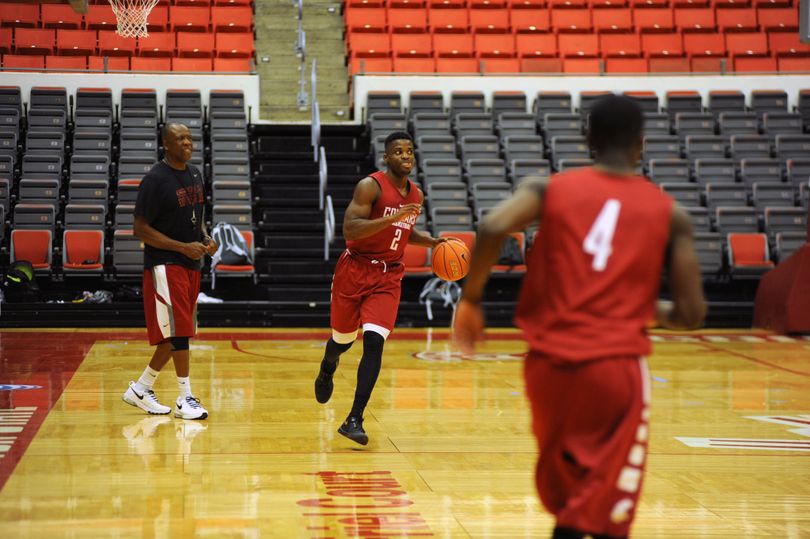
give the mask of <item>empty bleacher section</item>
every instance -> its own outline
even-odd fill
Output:
[[[799,2],[794,0],[734,0],[709,2],[705,0],[611,0],[607,1],[561,0],[416,0],[405,2],[378,0],[345,0],[346,57],[352,72],[445,73],[469,73],[562,72],[571,73],[722,72],[806,72],[810,70],[810,45],[800,42],[797,31],[799,26]]]
[[[209,228],[221,220],[233,222],[250,233],[252,226],[252,202],[246,108],[241,90],[211,90],[205,107],[199,91],[167,90],[163,108],[154,89],[125,89],[118,97],[105,88],[81,88],[72,96],[63,88],[33,87],[29,96],[23,96],[18,87],[1,87],[0,92],[0,131],[9,143],[1,146],[6,165],[2,178],[2,210],[11,227],[9,251],[11,262],[19,258],[33,260],[36,269],[58,280],[67,275],[94,274],[119,281],[128,277],[139,278],[142,272],[142,246],[132,233],[133,213],[139,182],[162,155],[158,129],[166,122],[180,122],[190,127],[196,148],[191,161],[203,171],[210,205],[207,212]],[[30,104],[25,115],[22,102]]]
[[[701,265],[706,280],[757,276],[791,253],[798,238],[806,238],[808,210],[804,193],[810,181],[810,124],[788,107],[788,95],[783,91],[710,91],[706,104],[696,91],[669,92],[662,101],[652,92],[630,92],[644,107],[652,133],[645,136],[640,170],[694,215]],[[416,110],[402,108],[403,96],[390,92],[368,93],[367,125],[374,162],[382,167],[382,141],[390,130],[407,128],[415,138],[417,161],[414,176],[427,194],[428,226],[434,234],[450,231],[474,231],[487,209],[510,194],[526,175],[542,176],[591,163],[585,138],[588,104],[602,92],[591,92],[578,96],[563,92],[538,92],[528,104],[524,94],[493,92],[488,109],[483,91],[454,91],[445,109],[441,93],[420,92],[407,97]]]
[[[181,2],[162,0],[149,15],[148,36],[135,39],[116,35],[116,18],[108,1],[91,2],[86,14],[75,13],[68,4],[50,4],[0,3],[0,48],[3,69],[10,70],[17,68],[54,70],[137,71],[251,72],[254,57],[253,8],[250,0]]]

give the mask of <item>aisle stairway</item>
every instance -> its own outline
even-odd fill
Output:
[[[297,105],[300,75],[300,58],[296,55],[297,9],[290,0],[270,0],[257,3],[255,16],[257,65],[261,80],[261,118],[275,122],[309,121],[311,115],[309,104],[302,112]],[[322,121],[328,123],[348,119],[349,102],[343,33],[343,18],[340,12],[340,3],[322,0],[311,3],[304,1],[303,24],[307,39],[307,49],[305,73],[307,96],[311,99],[310,75],[313,58],[317,58],[318,98]]]

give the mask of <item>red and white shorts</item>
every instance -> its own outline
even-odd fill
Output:
[[[361,324],[365,330],[377,331],[386,339],[395,325],[401,292],[401,283],[404,273],[404,266],[400,264],[387,264],[376,262],[353,255],[348,250],[343,253],[338,261],[333,278],[330,315],[330,324],[335,338],[335,332],[344,337],[335,341],[351,342]]]
[[[201,271],[174,264],[165,264],[144,270],[143,283],[144,308],[148,335],[150,345],[157,345],[172,337],[195,337],[197,329],[197,300],[200,288]]]
[[[640,494],[647,455],[650,390],[649,372],[643,358],[613,358],[574,364],[561,364],[531,352],[523,365],[526,387],[532,410],[533,428],[540,450],[536,471],[536,486],[543,505],[556,516],[558,526],[593,534],[601,534],[620,537],[628,535]]]

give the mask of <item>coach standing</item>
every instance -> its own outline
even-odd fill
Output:
[[[196,336],[196,304],[200,286],[201,260],[207,252],[210,256],[217,251],[217,245],[206,233],[203,222],[204,197],[203,178],[199,170],[188,163],[194,150],[190,130],[183,124],[167,123],[162,130],[162,140],[165,152],[165,158],[153,166],[141,182],[135,207],[134,233],[144,244],[144,269],[143,286],[144,306],[149,342],[156,348],[149,364],[137,382],[132,382],[123,396],[124,401],[151,414],[168,414],[172,410],[158,401],[152,388],[159,373],[169,360],[173,359],[179,387],[174,416],[185,419],[207,419],[208,412],[193,395],[189,377],[189,338]]]

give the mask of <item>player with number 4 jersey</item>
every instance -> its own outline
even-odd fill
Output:
[[[344,215],[343,232],[347,248],[338,260],[333,278],[330,316],[332,336],[326,344],[324,356],[315,385],[316,400],[321,403],[329,402],[333,389],[333,378],[341,354],[351,347],[357,336],[358,327],[363,329],[363,353],[358,369],[354,402],[351,411],[337,432],[362,445],[368,444],[368,437],[363,427],[363,414],[380,371],[384,343],[394,326],[398,310],[404,267],[401,260],[408,243],[432,248],[442,241],[414,228],[423,203],[423,194],[408,177],[414,166],[413,140],[407,132],[393,132],[386,138],[384,159],[387,171],[378,171],[358,182],[351,202]]]
[[[454,338],[468,354],[483,335],[484,322],[481,299],[491,265],[497,260],[502,242],[509,233],[523,230],[539,219],[539,230],[527,259],[527,270],[514,318],[528,342],[529,350],[523,369],[540,456],[536,468],[536,486],[544,506],[556,517],[553,539],[620,538],[628,536],[638,503],[646,462],[650,409],[650,381],[644,357],[651,351],[646,326],[655,318],[664,327],[686,329],[701,326],[705,311],[701,278],[693,243],[690,216],[654,185],[635,172],[643,142],[643,113],[632,98],[611,95],[596,102],[589,116],[588,143],[594,155],[594,166],[564,172],[547,179],[527,179],[511,198],[491,211],[480,226],[470,268],[454,322]],[[656,303],[664,265],[673,301]]]

